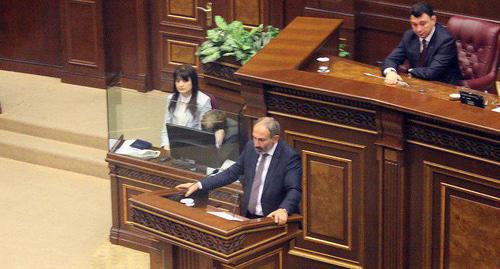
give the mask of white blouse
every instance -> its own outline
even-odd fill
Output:
[[[161,138],[161,146],[165,148],[165,149],[169,149],[169,141],[166,126],[167,123],[175,124],[184,126],[192,128],[201,129],[201,119],[204,113],[208,112],[212,109],[210,99],[210,97],[200,91],[198,91],[196,103],[198,107],[197,108],[196,115],[192,115],[188,107],[191,96],[185,97],[180,93],[177,102],[176,107],[173,113],[170,113],[169,108],[170,101],[173,97],[173,93],[168,95],[166,101],[164,123],[162,127]]]

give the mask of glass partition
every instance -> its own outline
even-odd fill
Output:
[[[201,105],[192,104],[188,102],[170,100],[170,93],[155,91],[144,93],[117,87],[112,87],[107,90],[109,147],[110,151],[118,154],[206,174],[216,173],[226,168],[236,161],[239,155],[241,146],[246,142],[242,135],[242,128],[241,115],[217,109],[212,109],[209,101]]]

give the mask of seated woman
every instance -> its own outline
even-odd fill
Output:
[[[200,121],[204,113],[211,110],[211,106],[210,97],[203,93],[199,90],[198,77],[195,69],[190,65],[182,65],[174,70],[173,77],[174,83],[173,88],[173,92],[167,96],[165,114],[165,118],[161,135],[161,146],[169,151],[170,147],[166,125],[168,123],[199,129],[201,129]]]

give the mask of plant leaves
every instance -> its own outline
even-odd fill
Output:
[[[228,28],[228,26],[224,19],[220,16],[215,16],[215,22],[218,28],[222,29],[223,30],[227,30]]]
[[[206,56],[202,58],[201,62],[204,64],[211,62],[213,62],[220,58],[221,56],[219,50],[216,50],[218,51],[214,53]]]
[[[203,63],[207,63],[215,61],[222,56],[233,56],[243,64],[251,58],[261,49],[272,40],[271,39],[279,34],[279,29],[269,25],[264,28],[262,24],[250,30],[245,29],[243,23],[240,21],[233,21],[228,23],[220,16],[215,16],[216,27],[207,31],[207,39],[197,50],[196,55],[198,55]]]

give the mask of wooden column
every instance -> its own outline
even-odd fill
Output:
[[[403,115],[397,112],[391,111],[381,111],[379,119],[379,125],[381,137],[376,143],[377,147],[377,158],[379,162],[379,180],[380,184],[379,188],[380,192],[379,197],[379,226],[381,230],[379,240],[379,264],[378,268],[405,268],[406,246],[405,238],[406,222],[406,200],[405,189],[403,139]]]

